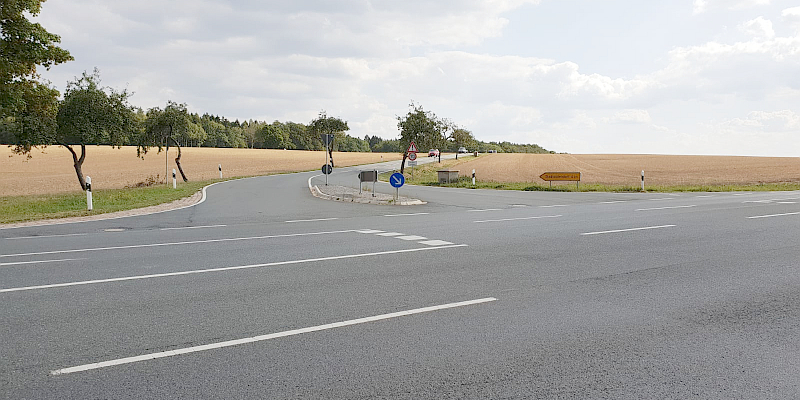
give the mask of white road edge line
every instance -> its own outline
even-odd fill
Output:
[[[581,235],[594,235],[610,233],[614,233],[625,232],[645,230],[665,228],[671,227],[675,227],[677,225],[663,225],[659,226],[655,226],[638,228],[625,229],[593,232],[585,233],[581,233]]]
[[[637,209],[634,211],[644,211],[663,210],[672,209],[691,208],[696,207],[696,205],[689,205],[685,206],[679,206],[665,207],[651,208]]]
[[[524,220],[537,219],[552,218],[556,218],[564,216],[562,215],[555,215],[551,216],[544,216],[524,217],[516,218],[500,219],[490,220],[472,221],[475,223],[498,222],[509,221]]]
[[[315,326],[257,336],[196,346],[117,359],[55,370],[50,372],[53,376],[79,372],[126,364],[204,351],[228,347],[309,333],[390,319],[424,313],[491,302],[498,300],[494,296],[480,299],[451,303],[396,312],[361,318]]]
[[[46,238],[65,237],[76,236],[84,236],[89,235],[86,233],[77,233],[73,234],[68,234],[54,235],[32,236],[12,237],[6,238],[4,239],[8,240],[33,239]]]
[[[467,212],[479,212],[496,211],[502,211],[502,209],[470,209],[472,210],[467,210]]]
[[[384,217],[394,217],[409,216],[428,215],[431,213],[422,212],[421,213],[417,213],[397,214],[392,214],[384,215]]]
[[[227,227],[227,225],[211,225],[207,226],[195,226],[181,227],[167,228],[163,228],[159,229],[162,231],[173,230],[184,230],[197,229],[210,228],[223,227]]]
[[[794,212],[792,213],[786,213],[778,214],[766,215],[756,216],[746,217],[749,219],[753,219],[766,218],[782,216],[796,215],[800,215],[800,212]]]
[[[309,263],[314,262],[347,259],[383,255],[404,253],[460,247],[467,247],[466,243],[458,245],[430,247],[388,251],[324,257],[307,259],[275,262],[240,266],[223,267],[206,269],[144,275],[73,282],[0,289],[0,293],[16,292],[23,291],[75,286],[125,281],[169,277],[187,275],[248,269],[276,266]]]
[[[306,233],[262,236],[235,238],[202,240],[166,243],[160,243],[137,245],[131,245],[81,249],[59,250],[40,252],[9,254],[0,254],[0,258],[39,255],[69,253],[113,250],[167,246],[180,245],[197,244],[236,241],[280,238],[332,234],[355,232],[358,230],[343,230],[341,231],[318,232]]]
[[[33,264],[48,263],[61,262],[72,261],[85,260],[85,258],[78,258],[74,259],[68,259],[48,260],[34,261],[18,262],[4,263],[0,263],[0,267],[7,266],[20,265]]]

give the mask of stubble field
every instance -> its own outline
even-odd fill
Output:
[[[507,182],[524,182],[545,183],[539,176],[545,172],[581,172],[581,183],[617,186],[638,186],[641,181],[641,170],[645,171],[646,183],[650,185],[663,186],[755,185],[770,183],[800,183],[800,157],[756,157],[710,156],[648,155],[598,155],[546,154],[487,154],[453,168],[460,170],[460,175],[471,175],[472,169],[476,169],[476,176],[482,181]]]
[[[325,162],[324,151],[307,151],[252,149],[182,148],[181,165],[189,180],[200,181],[219,178],[218,165],[222,164],[223,176],[227,178],[312,170],[319,169]],[[0,196],[9,196],[64,193],[81,191],[69,151],[59,146],[46,147],[44,153],[34,150],[32,158],[13,154],[7,146],[0,150]],[[159,154],[152,150],[142,159],[136,157],[136,147],[112,148],[108,146],[87,146],[87,156],[83,166],[84,175],[92,177],[93,189],[111,189],[122,188],[150,180],[163,181],[165,173],[165,161],[168,160],[168,173],[170,181],[177,151],[172,147],[166,159],[164,150]],[[401,154],[375,153],[346,153],[334,152],[333,159],[337,167],[400,159]]]

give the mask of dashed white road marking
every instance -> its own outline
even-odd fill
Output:
[[[749,219],[770,218],[773,217],[785,216],[796,215],[800,215],[800,212],[794,212],[792,213],[786,213],[776,214],[766,215],[756,216],[746,217]]]
[[[70,261],[85,260],[85,258],[77,258],[75,259],[66,259],[50,260],[32,261],[20,262],[0,263],[0,267],[5,266],[19,265],[36,264],[46,263],[65,262]]]
[[[669,198],[663,198],[647,199],[650,201],[658,201],[669,200],[673,200],[675,199],[671,197]]]
[[[695,205],[688,205],[686,206],[681,206],[663,207],[651,208],[639,209],[634,210],[636,211],[647,211],[660,210],[673,209],[692,208],[697,206]]]
[[[599,203],[600,204],[614,204],[621,203],[625,203],[628,201],[608,201]]]
[[[665,228],[671,227],[675,227],[677,225],[662,225],[660,226],[656,226],[636,228],[624,229],[604,231],[584,233],[581,233],[581,235],[595,235],[611,233],[629,232],[634,231],[647,230]]]
[[[502,209],[470,209],[472,210],[467,210],[467,212],[479,212],[496,211],[502,211]]]
[[[386,217],[394,217],[411,216],[428,215],[431,213],[427,213],[423,212],[421,213],[415,213],[397,214],[393,214],[383,215]]]
[[[430,246],[439,246],[452,245],[453,243],[441,240],[429,240],[425,241],[422,241],[418,243]]]
[[[713,195],[699,195],[694,197],[698,198],[711,198],[715,196]]]
[[[390,319],[424,313],[491,302],[498,300],[492,297],[473,300],[439,305],[389,313],[327,324],[244,338],[166,351],[87,364],[66,368],[51,371],[51,375],[61,375],[144,361],[228,347],[309,333]]]
[[[46,238],[65,237],[78,236],[85,236],[89,234],[85,233],[76,233],[74,234],[67,234],[53,235],[31,236],[17,237],[13,237],[6,238],[4,239],[8,240],[33,239]]]
[[[206,226],[194,226],[182,227],[164,228],[160,229],[161,231],[174,230],[184,230],[199,229],[210,228],[225,227],[228,225],[210,225]]]
[[[294,260],[238,266],[224,267],[184,271],[124,277],[62,283],[0,289],[0,293],[14,292],[55,288],[96,284],[127,281],[190,275],[217,272],[221,272],[277,266],[310,263],[324,261],[347,259],[359,258],[382,255],[406,253],[431,250],[445,249],[459,247],[467,247],[466,243],[460,245],[443,246],[387,251],[324,257],[308,259]]]
[[[540,208],[548,208],[563,207],[567,207],[567,205],[546,205],[544,206],[537,206]]]
[[[551,216],[542,216],[524,217],[516,218],[498,219],[490,220],[472,221],[475,223],[499,222],[508,221],[527,220],[536,219],[555,218],[562,217],[562,215],[553,215]]]
[[[425,240],[428,238],[424,237],[415,235],[408,235],[404,236],[399,236],[395,238],[408,241],[414,241]]]
[[[316,222],[325,221],[338,220],[338,218],[321,218],[317,219],[296,220],[285,221],[285,223],[290,223],[309,222]]]
[[[402,236],[404,235],[403,233],[395,232],[385,232],[384,233],[380,233],[376,234],[379,236],[388,237]]]

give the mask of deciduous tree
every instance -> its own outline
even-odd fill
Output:
[[[400,172],[403,173],[406,159],[408,156],[407,150],[412,140],[416,144],[418,148],[422,149],[443,147],[446,142],[447,134],[453,124],[448,120],[438,118],[433,112],[425,111],[421,105],[412,102],[409,106],[410,110],[404,117],[397,116],[398,124],[397,126],[400,131],[400,142],[403,155]]]
[[[157,107],[148,110],[144,129],[137,142],[137,155],[142,157],[148,152],[151,147],[157,147],[159,154],[165,146],[168,152],[169,144],[174,144],[178,149],[178,153],[175,161],[182,178],[184,182],[188,181],[180,163],[181,155],[181,148],[179,142],[175,139],[182,135],[187,135],[191,128],[191,124],[187,109],[185,104],[179,104],[172,101],[168,101],[167,105],[163,110]]]
[[[335,117],[328,117],[325,111],[322,111],[316,119],[309,124],[309,129],[314,133],[318,135],[330,134],[340,138],[344,137],[344,132],[349,130],[347,122]],[[328,154],[331,166],[333,167],[334,163],[332,157],[332,153],[336,145],[336,140],[334,140],[334,145],[328,147]]]

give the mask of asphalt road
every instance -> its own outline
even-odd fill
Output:
[[[429,202],[419,206],[380,206],[320,200],[309,195],[308,182],[325,184],[317,172],[236,180],[211,186],[203,203],[183,210],[95,222],[0,230],[0,399],[177,398],[614,398],[797,399],[800,385],[800,192],[641,194],[504,192],[404,186],[400,194]],[[355,182],[358,168],[337,169],[328,179],[341,183]],[[384,183],[377,190],[394,190]]]

